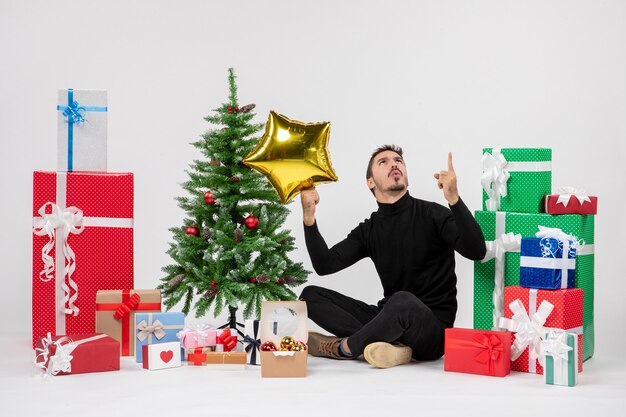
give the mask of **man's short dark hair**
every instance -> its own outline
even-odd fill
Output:
[[[383,145],[374,150],[369,160],[366,173],[366,179],[370,179],[373,175],[372,171],[372,167],[375,157],[379,154],[385,151],[392,151],[396,153],[402,157],[403,155],[403,151],[401,147],[393,144],[389,144],[387,145]]]

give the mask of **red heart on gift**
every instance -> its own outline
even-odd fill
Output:
[[[161,360],[165,363],[168,363],[173,357],[173,351],[169,350],[165,351],[160,352],[160,356]]]

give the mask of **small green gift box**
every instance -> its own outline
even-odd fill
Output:
[[[575,287],[584,289],[583,322],[583,360],[593,357],[594,347],[594,215],[562,215],[476,211],[475,217],[481,228],[485,237],[489,251],[485,261],[476,261],[474,267],[474,329],[491,329],[497,327],[497,309],[504,309],[503,291],[505,286],[520,286],[520,253],[512,234],[518,234],[522,237],[535,237],[539,226],[557,228],[580,239],[584,243],[577,254],[575,273]]]
[[[543,200],[545,195],[551,194],[551,183],[552,177],[551,166],[552,152],[549,148],[484,148],[482,159],[482,172],[481,182],[483,189],[483,210],[528,213],[543,213]]]

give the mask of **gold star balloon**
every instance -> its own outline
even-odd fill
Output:
[[[328,147],[330,131],[330,122],[306,123],[290,119],[271,110],[265,132],[255,148],[243,159],[243,163],[247,166],[254,169],[267,177],[276,190],[283,204],[285,204],[295,197],[302,189],[309,188],[318,184],[337,181],[338,179],[331,165]]]

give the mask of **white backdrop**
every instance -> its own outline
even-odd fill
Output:
[[[480,208],[480,158],[482,146],[553,148],[553,188],[570,184],[599,196],[599,214],[596,220],[596,356],[619,351],[626,338],[623,326],[613,327],[626,319],[621,300],[626,289],[619,241],[625,230],[618,208],[623,204],[626,121],[626,4],[622,1],[327,1],[304,2],[282,1],[50,1],[0,0],[0,138],[2,146],[0,217],[4,219],[0,262],[4,286],[0,294],[4,333],[24,336],[30,333],[32,171],[56,168],[56,88],[107,89],[109,101],[109,170],[135,172],[135,288],[152,288],[158,284],[170,235],[167,228],[180,225],[183,215],[173,198],[180,195],[187,165],[200,154],[189,144],[210,127],[202,118],[227,99],[227,68],[233,65],[238,76],[240,104],[257,103],[257,122],[265,122],[270,108],[304,122],[332,121],[330,151],[340,182],[319,187],[318,223],[329,244],[339,241],[377,206],[364,181],[365,163],[374,146],[392,142],[404,146],[412,196],[445,203],[431,173],[445,168],[447,151],[453,151],[461,195],[472,210]],[[381,297],[381,288],[369,259],[331,277],[310,276],[310,283],[328,286],[372,303]],[[472,325],[472,262],[458,258],[459,300],[458,327]],[[310,267],[303,240],[299,201],[294,202],[286,225],[296,236],[298,249],[292,257]]]

